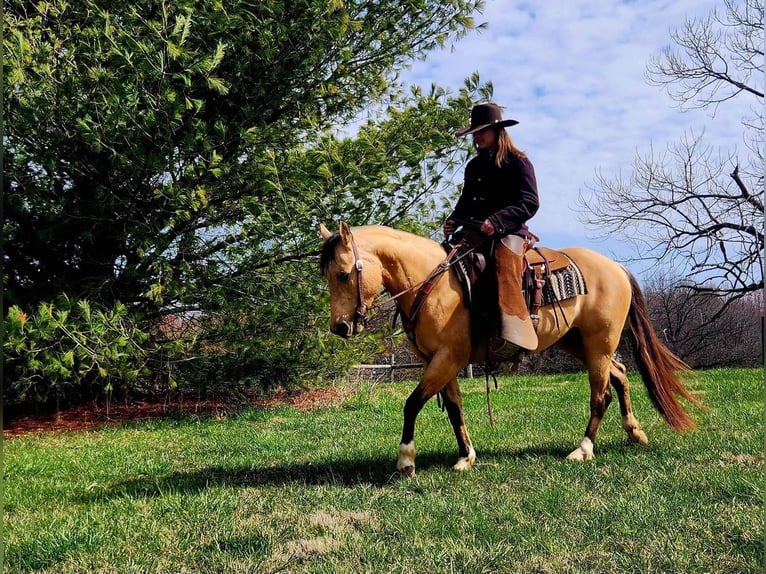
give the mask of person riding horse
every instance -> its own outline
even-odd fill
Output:
[[[500,107],[493,102],[473,106],[469,126],[456,132],[457,136],[472,135],[477,154],[465,167],[463,191],[452,212],[443,225],[444,235],[449,239],[461,223],[469,220],[480,221],[480,232],[492,240],[480,244],[478,248],[495,267],[500,311],[499,334],[501,339],[512,345],[503,345],[495,352],[512,354],[519,350],[534,351],[538,345],[538,338],[522,292],[523,257],[526,245],[532,238],[526,223],[538,211],[539,203],[534,167],[524,152],[515,146],[504,127],[519,124],[515,119],[503,119]],[[463,237],[470,241],[471,230],[466,228]]]
[[[423,376],[405,403],[397,468],[405,477],[414,475],[416,451],[414,439],[416,419],[425,404],[437,394],[441,397],[457,440],[459,458],[453,468],[458,472],[473,467],[476,456],[466,425],[457,375],[467,364],[486,362],[491,350],[470,336],[473,310],[468,307],[458,278],[445,263],[444,246],[428,238],[382,226],[350,227],[343,221],[335,234],[321,224],[319,229],[323,242],[319,264],[330,293],[330,331],[346,339],[365,330],[365,311],[394,301],[401,316],[410,318],[406,327],[412,348],[424,364]],[[568,247],[553,251],[557,260],[567,260],[577,267],[588,292],[567,293],[538,309],[536,353],[555,345],[583,361],[588,370],[590,416],[580,445],[566,457],[580,462],[594,458],[594,442],[614,393],[619,403],[622,426],[631,442],[647,445],[648,439],[633,413],[627,369],[614,358],[623,334],[633,339],[633,357],[652,404],[672,428],[681,431],[695,426],[678,397],[702,407],[702,403],[686,389],[676,373],[690,368],[667,348],[656,334],[649,317],[646,300],[634,276],[617,262],[582,247]],[[390,295],[378,300],[384,290]]]

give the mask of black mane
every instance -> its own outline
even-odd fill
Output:
[[[340,240],[340,235],[336,232],[326,240],[321,250],[319,266],[323,275],[325,274],[329,265],[334,259],[335,250]]]

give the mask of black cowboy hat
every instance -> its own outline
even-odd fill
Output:
[[[486,103],[474,106],[471,112],[471,117],[470,126],[457,131],[454,135],[461,136],[469,135],[488,127],[493,126],[499,128],[516,125],[518,121],[511,119],[503,120],[500,107],[494,103]]]

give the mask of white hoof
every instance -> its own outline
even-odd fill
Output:
[[[474,463],[476,458],[476,454],[473,448],[471,448],[467,457],[460,457],[455,465],[452,467],[454,472],[460,472],[465,471],[471,469]]]
[[[643,430],[638,430],[633,433],[628,439],[632,442],[643,445],[647,445],[649,441],[646,435]]]
[[[583,449],[579,447],[573,451],[567,456],[567,460],[574,461],[581,461],[592,460],[595,458],[593,453],[586,453]]]
[[[399,454],[397,462],[397,471],[404,476],[411,477],[415,475],[415,447],[413,442],[405,444],[399,444]]]
[[[580,461],[593,460],[595,457],[593,451],[593,443],[589,438],[585,437],[582,441],[580,447],[571,452],[567,457],[567,460],[574,461]]]
[[[638,422],[630,415],[623,418],[622,424],[628,436],[628,440],[631,442],[643,445],[648,445],[648,439],[644,431],[640,429]]]

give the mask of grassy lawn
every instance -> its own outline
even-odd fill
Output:
[[[479,458],[473,470],[459,475],[449,469],[458,456],[447,417],[431,401],[418,418],[416,477],[402,480],[394,473],[403,402],[414,384],[361,385],[341,406],[302,414],[291,408],[251,411],[227,420],[186,419],[132,424],[91,432],[27,436],[3,441],[5,572],[241,573],[246,572],[408,573],[549,572],[643,573],[648,572],[761,572],[764,554],[764,378],[762,370],[722,370],[699,373],[692,386],[711,408],[707,411],[690,410],[701,428],[680,436],[669,429],[652,409],[637,375],[631,375],[635,411],[650,440],[648,447],[627,445],[616,402],[608,412],[596,445],[596,461],[571,463],[563,458],[578,445],[587,420],[588,388],[585,374],[503,378],[493,396],[495,429],[487,421],[483,379],[462,381],[467,420]]]

